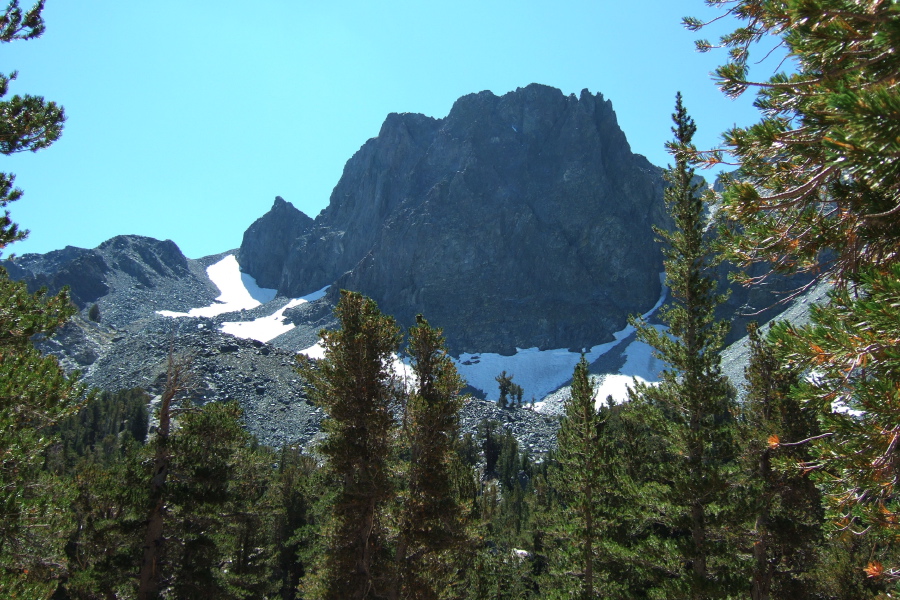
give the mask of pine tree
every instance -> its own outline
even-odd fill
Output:
[[[558,487],[564,496],[567,508],[564,519],[571,524],[573,537],[571,541],[577,555],[576,562],[581,584],[580,598],[587,600],[595,597],[594,564],[600,526],[597,516],[599,497],[603,493],[601,468],[603,464],[602,449],[599,437],[602,426],[601,417],[595,406],[594,391],[589,379],[587,362],[583,354],[574,371],[570,398],[564,404],[565,413],[557,433],[558,447],[556,457],[559,467]]]
[[[270,449],[256,447],[241,423],[241,410],[235,402],[211,402],[201,408],[189,407],[178,414],[178,427],[170,438],[171,463],[168,495],[166,541],[162,558],[163,582],[162,595],[186,600],[206,595],[223,599],[268,598],[278,590],[278,583],[275,578],[275,552],[270,543],[274,515],[279,509],[276,498],[268,492],[274,487],[276,474],[271,466],[276,459]]]
[[[505,370],[494,379],[498,382],[499,396],[497,403],[498,407],[503,408],[507,408],[510,403],[509,396],[511,393],[515,394],[514,385],[512,381],[513,375],[507,375]]]
[[[746,369],[747,393],[743,402],[741,429],[741,461],[747,478],[740,495],[746,506],[743,512],[753,519],[745,525],[744,536],[753,565],[750,597],[754,600],[767,600],[771,598],[790,598],[800,600],[814,597],[815,586],[809,574],[816,568],[818,546],[822,541],[822,521],[821,496],[804,465],[811,460],[808,445],[802,442],[819,435],[819,428],[813,412],[804,410],[790,392],[799,381],[799,371],[783,366],[775,354],[773,345],[764,338],[753,323],[749,328],[750,364]]]
[[[660,317],[669,329],[665,333],[637,319],[638,337],[655,348],[659,357],[669,366],[658,386],[638,385],[632,399],[655,407],[666,420],[666,435],[678,459],[659,468],[671,467],[671,472],[659,473],[669,486],[666,525],[672,532],[680,532],[680,549],[688,571],[671,583],[681,591],[672,590],[670,597],[680,594],[692,598],[726,597],[740,580],[731,563],[733,552],[724,538],[727,496],[735,450],[732,436],[733,390],[719,368],[719,352],[730,323],[715,320],[714,311],[724,298],[715,292],[715,282],[710,271],[714,258],[710,241],[704,236],[705,224],[703,203],[689,163],[696,126],[685,110],[679,92],[673,117],[675,139],[668,146],[676,165],[667,172],[666,202],[674,222],[674,229],[670,232],[657,229],[657,233],[666,244],[665,255],[666,279],[673,299],[660,310]]]
[[[783,271],[807,270],[831,278],[839,289],[828,307],[814,311],[814,326],[796,329],[784,325],[775,334],[780,356],[812,375],[793,392],[807,409],[817,410],[823,432],[809,443],[817,473],[840,525],[850,529],[867,522],[870,535],[894,536],[893,479],[885,466],[893,463],[893,390],[897,379],[891,352],[881,350],[896,347],[895,324],[900,314],[896,304],[876,305],[871,299],[877,296],[890,302],[896,282],[900,225],[900,118],[897,71],[900,66],[900,13],[895,2],[879,0],[811,0],[800,2],[770,2],[763,0],[709,1],[741,20],[739,28],[720,39],[729,50],[729,61],[717,70],[721,88],[732,97],[755,87],[762,120],[751,127],[731,129],[725,136],[727,150],[738,159],[742,178],[726,190],[724,211],[733,221],[730,256],[738,262],[766,261]],[[774,40],[790,52],[795,73],[777,73],[764,82],[750,82],[747,67],[754,42]],[[872,572],[883,578],[895,573],[896,565],[872,565]],[[705,24],[688,18],[687,25],[698,30]],[[722,153],[711,153],[709,160],[721,160]],[[844,407],[864,412],[849,414]],[[700,41],[702,50],[713,45]]]
[[[46,102],[42,96],[16,95],[0,102],[0,153],[8,156],[20,152],[29,151],[34,152],[47,147],[60,138],[65,118],[64,110],[54,102]],[[34,39],[41,36],[45,29],[42,13],[45,0],[38,0],[31,9],[24,10],[19,7],[19,0],[11,0],[0,17],[0,43]],[[10,218],[9,212],[5,210],[0,219],[0,252],[11,243],[25,238],[27,231],[20,231]],[[20,189],[14,187],[15,175],[0,172],[0,207],[5,209],[8,204],[21,198],[23,193]],[[0,99],[8,94],[10,83],[17,78],[17,72],[9,74],[0,74]]]
[[[273,531],[273,541],[276,552],[276,571],[280,584],[280,599],[285,600],[296,600],[300,582],[318,553],[318,535],[322,508],[325,504],[320,501],[323,495],[322,475],[314,457],[302,453],[298,448],[285,446],[281,450],[278,463],[278,481],[273,490],[278,496],[277,504],[280,508],[274,516]]]
[[[501,452],[500,423],[497,421],[489,419],[484,419],[477,425],[477,437],[481,444],[481,448],[485,463],[484,471],[486,475],[495,476]]]
[[[130,440],[121,454],[104,463],[85,460],[78,464],[75,479],[76,492],[71,506],[75,516],[76,526],[71,533],[67,545],[68,573],[61,590],[55,597],[83,600],[104,600],[108,598],[133,598],[136,590],[137,557],[141,556],[147,504],[146,469],[143,464],[145,456],[138,444]]]
[[[459,583],[456,579],[461,557],[456,555],[465,550],[467,543],[463,510],[453,486],[454,462],[459,460],[455,448],[458,432],[458,419],[463,400],[460,394],[463,382],[444,346],[441,330],[432,328],[420,314],[409,332],[409,351],[412,362],[414,389],[407,401],[405,418],[409,460],[406,476],[406,491],[401,499],[398,541],[394,560],[398,573],[392,598],[438,599]]]
[[[331,599],[354,599],[373,598],[384,595],[390,587],[390,570],[387,565],[388,539],[386,516],[389,502],[394,498],[394,485],[391,479],[390,466],[395,426],[391,409],[397,395],[390,366],[400,343],[399,330],[393,319],[382,314],[373,301],[357,293],[342,290],[340,302],[334,312],[342,329],[320,332],[326,356],[315,365],[308,365],[301,370],[309,385],[310,397],[328,412],[322,427],[327,437],[318,449],[327,459],[325,470],[337,487],[331,508],[330,522],[325,527],[326,546],[316,577],[305,585],[310,596]]]
[[[70,488],[42,469],[43,453],[52,440],[50,427],[75,411],[83,391],[74,378],[65,377],[55,358],[42,357],[31,344],[32,335],[48,335],[74,313],[65,292],[49,299],[43,293],[29,294],[24,284],[10,281],[6,272],[0,268],[0,516],[0,597],[42,597],[57,584],[53,581],[66,570],[62,549],[71,516],[68,511]],[[64,120],[63,108],[36,96],[15,96],[0,101],[0,153],[6,155],[45,148],[59,138]],[[24,12],[16,0],[12,0],[0,15],[0,42],[33,39],[43,34],[42,1]],[[0,253],[10,244],[25,237],[5,209],[0,219]],[[2,173],[0,177],[0,209],[21,197],[22,191],[14,187],[14,175]],[[0,98],[5,97],[16,74],[0,75]]]
[[[842,281],[866,264],[887,265],[897,261],[896,247],[900,238],[900,135],[900,98],[896,74],[900,68],[900,14],[895,3],[882,0],[805,0],[801,2],[771,2],[767,0],[705,0],[741,21],[738,28],[722,37],[719,45],[729,49],[728,60],[715,74],[724,93],[732,98],[755,87],[762,121],[745,128],[736,127],[725,133],[725,150],[739,161],[741,177],[724,194],[724,211],[737,223],[730,257],[740,264],[763,260],[784,271],[804,270],[821,273],[825,270]],[[776,73],[766,81],[756,82],[749,79],[750,52],[756,43],[765,43],[763,53],[773,44],[781,45],[793,59],[785,63],[796,71]],[[702,29],[705,23],[689,18],[684,21],[690,29]],[[723,151],[706,155],[711,162],[724,161]],[[697,44],[702,51],[716,47],[702,39]]]
[[[167,382],[159,403],[157,428],[155,437],[150,446],[153,453],[152,470],[149,476],[148,487],[147,525],[144,535],[143,555],[139,573],[138,599],[143,600],[154,600],[160,592],[163,576],[163,558],[166,548],[165,520],[170,500],[168,485],[169,472],[172,461],[172,454],[169,446],[172,426],[172,417],[176,403],[189,386],[191,373],[188,359],[175,357],[174,350],[170,349],[167,364]]]
[[[797,401],[817,411],[822,433],[813,437],[812,458],[806,466],[813,471],[824,493],[829,519],[840,530],[860,532],[869,530],[869,535],[891,540],[900,527],[900,504],[897,500],[899,419],[900,415],[900,356],[896,343],[900,333],[896,309],[900,304],[900,264],[883,272],[873,271],[859,278],[856,294],[846,290],[833,292],[828,306],[812,308],[810,325],[799,327],[779,322],[771,334],[780,356],[793,368],[815,374],[799,381],[792,392]],[[885,565],[878,577],[900,578],[899,565]]]

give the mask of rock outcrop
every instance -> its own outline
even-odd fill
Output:
[[[581,348],[606,341],[625,324],[628,315],[648,309],[659,299],[662,258],[650,226],[666,223],[661,170],[631,151],[609,101],[585,90],[579,98],[545,86],[531,85],[500,97],[486,91],[460,98],[444,120],[412,114],[389,114],[378,136],[368,141],[348,162],[327,206],[312,224],[294,214],[280,201],[247,232],[238,257],[243,270],[287,296],[300,296],[330,284],[333,297],[342,287],[359,291],[375,299],[383,310],[409,325],[419,312],[444,330],[451,350],[512,353],[516,347]]]
[[[243,271],[252,274],[260,287],[277,288],[281,283],[283,267],[288,258],[293,247],[299,239],[309,233],[314,223],[312,219],[278,196],[271,210],[251,225],[244,234],[240,250],[240,262]]]
[[[110,239],[93,249],[70,247],[44,254],[27,254],[2,263],[12,279],[25,280],[31,292],[44,287],[53,295],[67,285],[73,302],[85,315],[89,307],[96,302],[99,306],[104,322],[123,328],[138,319],[152,315],[157,309],[184,310],[210,303],[219,293],[205,274],[206,263],[187,259],[175,243],[170,240],[161,241],[148,237],[132,235],[121,235]]]

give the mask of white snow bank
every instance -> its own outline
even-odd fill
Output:
[[[253,277],[241,272],[235,256],[229,255],[207,268],[207,275],[220,291],[215,304],[205,307],[195,308],[186,313],[162,310],[156,312],[164,316],[176,318],[183,317],[205,317],[210,318],[226,313],[252,309],[272,301],[276,296],[278,290],[259,287]],[[322,298],[327,290],[328,286],[301,298],[291,299],[283,306],[272,314],[249,321],[227,322],[221,326],[220,331],[239,337],[266,342],[296,327],[291,323],[284,323],[284,310]]]
[[[325,350],[320,338],[314,345],[299,351],[298,353],[306,356],[309,358],[319,360],[323,359],[325,355]]]
[[[666,367],[664,362],[653,356],[653,348],[644,342],[636,340],[631,342],[623,353],[626,358],[625,364],[620,368],[618,373],[603,375],[595,395],[595,402],[598,407],[606,401],[607,397],[612,396],[615,403],[620,403],[628,399],[628,389],[633,388],[636,381],[646,384],[655,384],[659,382],[661,373]],[[658,331],[665,331],[665,326],[659,325],[653,325]]]
[[[222,324],[220,330],[225,333],[243,338],[253,339],[263,342],[267,342],[293,329],[296,325],[292,323],[284,323],[284,312],[291,308],[321,298],[327,290],[328,285],[320,290],[301,298],[291,299],[283,306],[272,314],[249,321],[227,322]]]
[[[654,348],[641,341],[636,340],[631,343],[623,353],[626,357],[626,362],[619,370],[619,374],[630,377],[636,377],[649,382],[657,382],[660,378],[660,374],[666,367],[665,363],[653,355]],[[668,328],[662,325],[653,325],[658,331],[663,332]]]
[[[523,403],[528,403],[532,397],[540,400],[567,382],[572,376],[575,366],[580,359],[580,353],[563,348],[541,351],[536,348],[517,349],[517,353],[511,356],[489,353],[473,354],[464,352],[455,362],[459,372],[471,386],[484,392],[487,399],[494,400],[499,399],[499,389],[495,378],[503,371],[513,376],[513,381],[524,388]],[[620,371],[624,380],[630,382],[633,376],[637,376],[648,382],[658,381],[658,373],[662,370],[660,362],[652,357],[650,347],[640,342],[633,342],[625,352],[627,356],[626,363]],[[614,334],[614,341],[594,346],[584,354],[589,364],[615,347],[635,331],[634,326],[629,325]],[[641,317],[648,318],[666,301],[667,289],[663,284],[661,295],[656,304]],[[621,392],[621,384],[616,384],[614,397],[625,397]],[[663,283],[665,275],[661,272],[660,279]],[[606,392],[600,397],[605,400]]]
[[[216,303],[206,307],[192,309],[186,313],[171,311],[156,311],[161,315],[175,318],[182,317],[214,317],[225,313],[254,308],[272,300],[276,294],[276,290],[258,287],[254,278],[249,275],[241,273],[236,259],[233,255],[229,255],[207,268],[207,275],[220,291],[220,295],[216,299]]]
[[[488,400],[497,400],[499,396],[498,385],[495,378],[503,371],[512,376],[514,381],[524,389],[523,402],[528,403],[532,397],[540,399],[564,384],[572,375],[575,366],[580,359],[580,354],[564,348],[542,351],[535,347],[528,349],[517,349],[517,353],[511,356],[489,353],[476,354],[464,353],[455,362],[460,375],[473,387],[483,391]],[[619,341],[594,347],[586,355],[588,361],[593,361]]]
[[[608,374],[601,377],[600,384],[595,393],[595,406],[598,408],[606,402],[607,398],[611,396],[614,403],[618,404],[628,399],[629,389],[635,388],[635,382],[650,384],[657,383],[649,381],[637,376],[628,376],[620,374]]]
[[[255,339],[262,342],[266,342],[294,328],[294,323],[283,323],[284,311],[288,309],[303,303],[303,301],[294,299],[289,301],[280,309],[271,315],[260,317],[251,321],[235,322],[229,322],[223,323],[220,329],[222,332],[242,338]]]

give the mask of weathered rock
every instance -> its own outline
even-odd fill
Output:
[[[499,97],[487,91],[460,98],[444,120],[413,114],[390,114],[377,137],[368,141],[348,163],[326,209],[284,255],[283,245],[262,259],[259,242],[249,230],[240,253],[242,269],[254,276],[272,277],[273,264],[282,268],[277,290],[288,296],[299,296],[329,284],[332,302],[341,288],[353,289],[375,298],[382,310],[408,326],[419,312],[444,329],[451,351],[512,352],[518,347],[583,347],[599,343],[624,326],[628,315],[651,308],[660,295],[661,254],[650,227],[667,221],[662,201],[662,171],[631,151],[608,100],[584,91],[579,98],[545,86],[533,85]]]
[[[73,302],[85,315],[92,303],[97,303],[104,322],[117,327],[127,327],[138,319],[150,316],[157,310],[184,310],[210,304],[219,292],[206,276],[205,269],[208,263],[186,258],[175,243],[170,240],[161,241],[144,236],[122,235],[109,239],[93,250],[70,247],[44,254],[28,254],[2,262],[12,278],[26,281],[30,292],[45,287],[52,295],[68,285]]]
[[[315,221],[277,195],[271,210],[252,224],[244,234],[239,254],[239,261],[244,271],[253,274],[260,287],[277,288],[281,281],[283,266],[288,257],[292,247],[296,244],[299,238],[310,231]]]

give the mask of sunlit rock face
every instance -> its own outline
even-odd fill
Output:
[[[416,114],[389,114],[378,136],[368,141],[348,162],[327,206],[311,225],[278,203],[246,233],[239,257],[243,270],[292,298],[333,283],[329,293],[336,296],[342,288],[360,291],[375,299],[383,310],[409,325],[418,312],[443,328],[453,351],[512,352],[517,347],[586,347],[606,340],[624,325],[628,315],[646,311],[659,298],[662,257],[650,226],[666,223],[661,170],[631,151],[609,101],[585,91],[578,97],[545,86],[531,85],[499,97],[487,91],[459,98],[446,118],[436,119]],[[271,253],[265,251],[265,239],[273,240]]]

